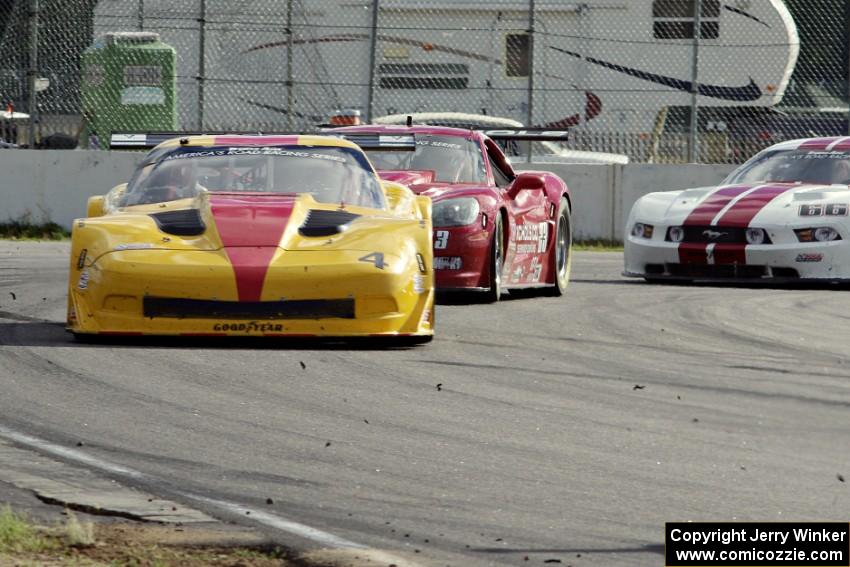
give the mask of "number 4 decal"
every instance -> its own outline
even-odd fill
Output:
[[[359,258],[359,261],[373,263],[377,269],[385,269],[384,254],[380,252],[374,252]]]
[[[449,231],[436,231],[434,243],[434,249],[446,249],[449,237]]]

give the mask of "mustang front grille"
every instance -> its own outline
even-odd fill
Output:
[[[143,303],[144,317],[161,318],[246,319],[262,319],[266,320],[285,319],[313,319],[334,318],[355,319],[355,310],[354,299],[314,300],[295,300],[244,302],[152,297],[145,297]]]
[[[684,237],[682,242],[686,243],[747,244],[746,234],[747,228],[735,227],[701,226],[686,226],[681,227],[684,229]],[[773,244],[768,236],[765,232],[763,244]],[[667,241],[671,240],[668,234]]]

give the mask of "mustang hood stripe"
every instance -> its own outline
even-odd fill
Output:
[[[688,225],[709,225],[718,213],[737,197],[751,189],[751,186],[728,186],[720,189],[711,194],[706,198],[688,215],[683,224]],[[707,243],[681,243],[678,248],[680,264],[708,264]]]
[[[745,195],[732,204],[713,225],[723,227],[737,227],[744,228],[748,227],[753,218],[771,201],[788,190],[792,189],[795,185],[782,184],[784,185],[766,185],[755,189]],[[712,251],[711,257],[708,261],[715,264],[746,264],[746,244],[717,244]]]
[[[226,252],[233,266],[240,301],[260,301],[264,279],[271,261],[279,245],[296,200],[291,197],[215,196],[210,199],[212,215]]]
[[[845,137],[838,139],[828,146],[827,151],[847,151],[850,147],[850,137]]]
[[[752,188],[751,186],[729,186],[720,189],[711,194],[706,198],[688,215],[683,224],[686,225],[709,225],[716,215],[733,200],[740,195]]]
[[[813,150],[826,150],[828,146],[832,144],[836,141],[834,137],[828,138],[817,138],[808,140],[802,143],[797,149],[807,150],[805,149]]]
[[[753,191],[739,200],[721,216],[719,220],[714,224],[718,226],[739,227],[744,228],[748,227],[753,218],[766,206],[774,199],[784,193],[794,188],[800,186],[795,184],[782,184],[780,185],[769,185],[761,187]]]

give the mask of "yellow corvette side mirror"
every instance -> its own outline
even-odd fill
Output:
[[[415,195],[410,189],[403,185],[396,183],[383,180],[382,184],[387,200],[389,210],[394,214],[401,215],[412,214],[415,204]]]
[[[104,196],[93,196],[88,199],[87,204],[87,211],[86,216],[89,218],[103,216],[105,212],[104,210],[105,200]]]
[[[432,218],[432,203],[430,197],[420,195],[416,197],[416,203],[418,207],[421,219],[428,220]]]

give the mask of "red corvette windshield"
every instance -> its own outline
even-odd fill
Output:
[[[726,183],[745,183],[776,182],[830,184],[850,184],[850,154],[842,151],[810,150],[798,149],[796,150],[777,150],[759,155],[739,168],[728,177]]]
[[[450,183],[486,183],[486,171],[480,147],[475,141],[453,136],[422,135],[416,134],[416,151],[399,151],[367,150],[368,156],[377,170],[421,170],[434,172],[434,181]]]

